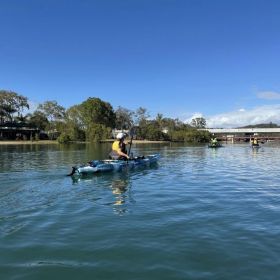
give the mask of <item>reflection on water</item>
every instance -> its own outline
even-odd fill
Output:
[[[28,145],[30,144],[22,145],[0,145],[1,160],[0,161],[0,167],[1,173],[6,170],[9,172],[16,172],[26,170],[35,170],[65,166],[66,163],[70,166],[80,163],[86,162],[92,159],[102,159],[107,158],[110,148],[109,144],[104,144],[102,145],[94,143],[87,144],[76,144],[62,145],[56,144],[44,145],[36,144]]]
[[[115,201],[114,205],[119,205],[124,204],[125,200],[123,195],[127,190],[129,182],[129,181],[125,179],[119,179],[121,178],[113,180],[111,185],[112,189],[112,192],[116,198],[116,203]]]
[[[135,169],[131,170],[125,170],[121,172],[97,173],[96,174],[84,175],[80,177],[71,177],[73,185],[84,188],[90,186],[95,188],[87,192],[88,199],[92,200],[101,205],[106,205],[112,207],[114,212],[121,215],[125,214],[130,206],[136,202],[133,196],[133,183],[137,183],[139,179],[142,180],[148,174],[158,169],[158,164],[154,164],[149,167],[140,166]]]
[[[114,176],[114,178],[112,178],[111,186],[110,186],[112,191],[114,202],[113,200],[112,206],[113,204],[113,209],[115,213],[120,215],[124,214],[127,210],[126,205],[128,200],[132,202],[132,193],[131,188],[132,190],[132,184],[130,180],[129,179],[129,174],[126,172],[123,173],[118,176]]]

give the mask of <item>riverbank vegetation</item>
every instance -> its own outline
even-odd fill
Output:
[[[113,138],[113,130],[124,130],[128,131],[133,128],[135,139],[157,141],[204,142],[208,142],[210,138],[209,132],[205,131],[200,131],[199,128],[203,128],[207,125],[205,119],[201,118],[193,119],[191,123],[187,124],[177,119],[168,118],[159,113],[154,119],[150,117],[147,109],[140,107],[134,111],[120,106],[114,110],[111,104],[96,97],[91,97],[81,103],[66,109],[55,101],[46,101],[38,105],[35,111],[29,113],[29,103],[27,98],[14,92],[4,90],[0,90],[0,125],[7,123],[22,123],[46,133],[49,139],[56,139],[61,143],[65,143],[71,141],[98,141]],[[0,137],[5,138],[2,133]],[[39,138],[36,134],[34,137]]]

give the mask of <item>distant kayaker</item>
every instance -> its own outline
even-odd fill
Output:
[[[258,144],[258,140],[255,138],[251,138],[250,141],[252,145]]]
[[[257,138],[254,138],[252,142],[253,145],[259,145],[258,140]]]
[[[216,145],[218,142],[216,137],[211,139],[211,144]]]
[[[121,132],[117,134],[116,139],[113,143],[112,146],[112,150],[110,154],[110,156],[112,159],[116,159],[123,160],[129,159],[128,153],[127,155],[126,145],[124,141],[127,135],[125,133]]]

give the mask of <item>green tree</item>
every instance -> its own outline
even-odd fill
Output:
[[[85,124],[82,112],[82,106],[80,105],[75,105],[66,110],[66,115],[66,119],[65,117],[67,123],[69,123],[74,126],[80,127],[81,129],[85,129]]]
[[[156,120],[155,120],[160,130],[162,130],[164,126],[164,121],[163,114],[158,113],[156,117]]]
[[[147,124],[148,119],[150,116],[148,113],[146,108],[140,107],[139,107],[134,114],[134,122],[137,126],[137,138],[141,139],[145,139],[147,135]]]
[[[131,110],[124,108],[120,106],[119,106],[115,112],[116,118],[115,125],[117,129],[129,129],[132,127],[133,123],[133,113]]]
[[[102,101],[101,99],[97,98],[89,98],[81,104],[81,115],[84,123],[86,127],[88,127],[92,124],[99,124],[112,128],[115,126],[115,119],[116,117],[112,107],[110,103]]]
[[[184,130],[174,130],[169,133],[170,139],[171,141],[178,142],[182,142],[186,141],[186,131]]]
[[[109,138],[111,134],[111,129],[102,124],[96,124],[92,123],[87,127],[86,134],[86,138],[88,141],[95,142],[99,141],[103,139]]]
[[[50,139],[55,140],[63,131],[64,133],[65,123],[65,108],[57,103],[57,101],[45,101],[44,103],[40,104],[39,105],[37,109],[39,111],[43,114],[45,115],[49,122],[46,128],[46,130]]]
[[[16,98],[16,107],[18,115],[18,118],[21,120],[25,120],[25,118],[23,116],[23,112],[25,108],[28,109],[29,109],[29,105],[27,97],[25,97],[21,95],[17,95]]]
[[[200,117],[192,119],[191,124],[192,127],[199,128],[205,128],[206,126],[206,121],[203,117]]]
[[[98,98],[88,98],[87,100],[78,105],[72,106],[66,111],[65,118],[64,132],[63,139],[78,140],[98,141],[107,137],[111,137],[111,131],[115,124],[116,116],[110,103],[105,102]]]
[[[162,131],[158,124],[158,122],[154,120],[155,121],[149,121],[146,125],[144,130],[145,134],[145,139],[150,140],[166,140],[167,137],[166,136]]]
[[[140,107],[139,107],[134,114],[135,120],[136,121],[134,121],[136,125],[140,126],[146,123],[147,120],[150,116],[146,108]]]
[[[66,133],[64,132],[62,132],[57,139],[57,141],[61,144],[65,144],[70,142],[71,140],[70,136]]]
[[[85,140],[85,129],[86,127],[83,121],[82,113],[82,109],[81,105],[75,105],[71,107],[66,111],[64,133],[68,135],[69,139],[72,141],[78,140],[83,141]]]
[[[64,119],[65,115],[65,108],[57,103],[57,101],[45,101],[44,103],[40,104],[39,105],[37,109],[37,110],[42,112],[48,119],[51,122],[62,120]]]
[[[211,134],[207,131],[202,131],[195,129],[189,129],[186,134],[185,136],[185,140],[186,142],[201,143],[205,143],[209,142],[210,138],[211,138]]]
[[[41,130],[45,130],[49,123],[49,122],[46,116],[40,111],[35,110],[32,114],[28,114],[28,123],[40,129]]]
[[[23,119],[22,113],[23,113],[24,108],[30,109],[29,108],[28,100],[27,98],[12,91],[0,90],[0,123],[2,123],[6,121],[8,121],[12,122],[14,118],[14,114],[17,113],[18,119]]]

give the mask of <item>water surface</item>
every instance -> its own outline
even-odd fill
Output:
[[[75,181],[65,175],[70,172],[72,165],[106,157],[110,148],[107,144],[95,145],[80,144],[67,146],[45,145],[0,146],[0,279],[162,279],[280,279],[280,260],[280,189],[279,169],[280,163],[280,147],[265,144],[261,149],[253,150],[246,145],[230,145],[217,149],[209,149],[205,146],[163,145],[158,144],[134,145],[133,150],[135,155],[161,153],[160,163],[150,168],[141,168],[128,172],[108,174],[101,174]]]

